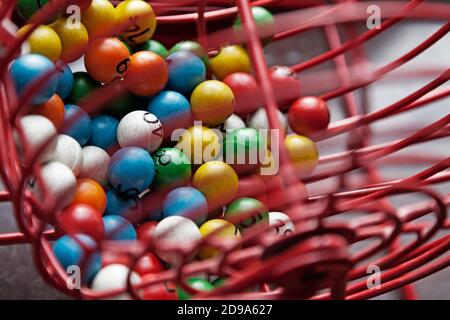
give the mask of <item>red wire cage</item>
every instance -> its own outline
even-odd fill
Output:
[[[67,275],[55,258],[50,245],[57,236],[55,230],[40,219],[49,207],[41,203],[25,188],[28,177],[39,174],[40,166],[35,159],[23,167],[12,132],[19,130],[18,119],[24,114],[33,92],[53,74],[46,75],[19,99],[15,93],[8,75],[8,65],[20,51],[21,45],[33,29],[20,37],[10,28],[16,1],[0,1],[0,12],[3,22],[0,28],[1,54],[0,121],[0,172],[6,191],[0,192],[0,201],[11,202],[19,232],[0,234],[0,245],[28,244],[32,246],[34,262],[43,279],[52,286],[72,297],[84,299],[100,299],[126,292],[134,298],[140,299],[140,289],[171,280],[198,299],[367,299],[401,288],[404,298],[416,298],[414,282],[450,266],[450,222],[447,217],[450,195],[437,193],[435,186],[450,181],[450,158],[438,159],[432,156],[391,157],[398,151],[426,142],[441,143],[449,134],[450,114],[397,140],[378,144],[372,143],[375,134],[371,127],[378,122],[425,107],[450,95],[450,89],[445,87],[450,75],[450,69],[442,70],[439,76],[416,91],[390,105],[371,112],[367,88],[419,55],[445,36],[450,29],[450,5],[443,2],[412,1],[388,1],[256,0],[190,0],[168,1],[149,1],[158,16],[157,39],[169,45],[187,38],[195,39],[212,53],[225,42],[243,43],[248,50],[254,73],[263,94],[270,127],[280,129],[276,112],[278,108],[263,49],[251,11],[251,6],[263,6],[275,12],[276,29],[272,37],[272,43],[312,30],[322,31],[329,49],[310,59],[290,66],[298,74],[301,84],[319,79],[318,73],[308,72],[314,67],[329,61],[335,70],[322,72],[322,77],[333,75],[339,82],[335,87],[318,90],[324,100],[342,99],[341,105],[345,118],[332,122],[326,131],[312,137],[317,143],[348,133],[345,151],[322,156],[315,172],[300,181],[296,178],[284,147],[280,144],[280,170],[277,176],[280,182],[276,188],[264,188],[269,208],[284,208],[296,226],[294,234],[281,238],[268,237],[268,229],[251,232],[233,246],[218,244],[208,237],[185,248],[176,248],[185,259],[179,267],[164,271],[153,278],[133,286],[129,277],[127,288],[100,293],[83,286],[80,290],[69,290],[66,285]],[[397,24],[408,19],[442,21],[443,25],[424,41],[388,64],[378,68],[372,67],[364,49],[366,43]],[[197,291],[186,284],[186,276],[200,273],[228,276],[229,280],[222,286],[210,292]],[[93,114],[123,90],[124,83],[99,89],[80,106]],[[126,253],[129,257],[130,271],[147,249],[139,242],[118,246],[105,241],[99,245],[103,251]],[[379,170],[388,165],[407,165],[413,162],[424,164],[427,168],[413,175],[394,179],[383,179]],[[221,247],[222,256],[204,261],[190,261],[186,258],[203,243]],[[380,27],[359,33],[357,26],[366,20],[368,5],[378,5],[383,19]],[[60,0],[46,5],[31,20],[35,27],[44,22],[46,17],[72,2],[81,3],[86,1]],[[304,196],[304,186],[333,179],[338,183],[324,187],[320,195]],[[376,265],[381,271],[379,288],[367,287],[370,267]],[[422,195],[412,203],[401,207],[392,204],[391,196]],[[228,27],[239,13],[244,26],[239,41]],[[252,180],[241,179],[239,183],[254,187]],[[357,172],[356,182],[350,180]]]

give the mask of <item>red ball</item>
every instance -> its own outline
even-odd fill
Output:
[[[57,230],[67,234],[74,234],[81,233],[89,236],[98,241],[102,240],[104,233],[104,226],[102,216],[100,212],[91,206],[84,204],[73,204],[57,215]]]
[[[299,79],[295,71],[288,67],[284,66],[273,66],[269,71],[269,75],[271,79],[278,105],[281,110],[287,109],[300,95],[300,84]]]
[[[232,90],[234,94],[235,98],[235,102],[234,113],[243,116],[253,113],[262,105],[260,89],[254,77],[247,73],[241,72],[237,72],[229,75],[222,81],[229,86]]]
[[[158,223],[154,221],[150,221],[142,224],[137,228],[137,234],[138,240],[140,240],[146,246],[148,251],[153,251],[153,233]]]
[[[176,289],[176,285],[173,282],[167,281],[163,282],[152,285],[140,290],[142,299],[147,300],[178,300]],[[142,281],[147,281],[155,277],[155,275],[150,274],[142,277]]]
[[[129,82],[129,90],[133,93],[139,96],[151,96],[161,91],[165,86],[168,80],[168,68],[166,62],[158,55],[150,51],[141,51],[132,55],[130,59],[131,60],[128,71],[127,78]]]
[[[130,255],[124,253],[120,253],[112,251],[106,251],[106,250],[102,252],[101,260],[102,258],[102,268],[112,264],[120,264],[129,267],[132,265],[132,260],[130,256]]]
[[[146,253],[138,260],[134,268],[134,271],[138,273],[139,275],[143,276],[149,274],[157,274],[163,271],[164,267],[162,263],[157,257],[155,254],[151,253]]]
[[[303,97],[296,100],[289,109],[288,116],[289,125],[290,125],[293,131],[300,135],[309,136],[320,132],[327,129],[330,119],[330,114],[326,102],[322,99],[318,97],[314,97]]]

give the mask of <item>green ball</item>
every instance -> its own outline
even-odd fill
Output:
[[[169,55],[175,52],[183,50],[185,51],[189,51],[201,58],[207,68],[209,65],[209,60],[208,55],[206,51],[199,43],[194,41],[186,40],[187,41],[183,41],[179,42],[172,47],[169,52]]]
[[[91,77],[87,72],[77,72],[73,74],[74,80],[72,91],[67,99],[69,103],[77,104],[90,95],[93,91],[101,86],[98,82]]]
[[[131,112],[136,110],[136,105],[137,97],[129,92],[124,92],[117,97],[109,101],[104,107],[102,112],[115,118],[120,120],[126,115]]]
[[[273,15],[266,9],[263,7],[255,6],[251,8],[251,9],[254,20],[260,34],[268,34],[266,33],[272,34],[272,36],[267,36],[262,38],[263,45],[267,45],[271,41],[274,33],[275,33],[275,23]],[[239,36],[241,30],[242,24],[240,17],[237,17],[233,25],[233,30],[234,28],[235,35]]]
[[[269,212],[266,206],[261,202],[253,198],[247,198],[246,197],[237,199],[230,204],[227,208],[224,214],[224,218],[228,221],[236,225],[240,231],[240,232],[244,233],[248,229],[254,226],[261,228],[265,227],[269,225]]]
[[[217,288],[225,284],[226,280],[227,279],[222,278],[219,278],[215,279],[213,282],[212,280],[212,285],[216,288]]]
[[[153,40],[149,40],[141,44],[134,46],[133,47],[133,53],[135,53],[141,51],[151,51],[157,54],[162,58],[165,59],[168,55],[168,51],[164,45],[157,41]]]
[[[19,0],[17,3],[17,11],[20,16],[25,20],[28,20],[37,12],[49,2],[49,0]]]
[[[211,291],[216,288],[206,280],[205,280],[201,278],[191,278],[186,281],[189,286],[197,290],[202,291]],[[177,292],[179,300],[189,300],[191,297],[191,295],[182,289],[178,287]]]
[[[152,185],[157,188],[161,188],[170,189],[187,185],[191,177],[192,172],[191,169],[191,165],[189,159],[181,150],[174,148],[160,148],[153,154],[153,158],[155,165],[156,174]]]

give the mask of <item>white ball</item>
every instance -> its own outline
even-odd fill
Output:
[[[119,123],[117,131],[117,136],[118,142],[121,147],[134,146],[140,147],[152,152],[156,151],[162,143],[163,137],[163,126],[156,116],[146,111],[133,111],[125,116]]]
[[[245,123],[238,115],[234,114],[232,114],[225,122],[218,126],[216,128],[220,130],[221,132],[226,133],[231,131],[235,129],[239,129],[244,128],[246,127]]]
[[[259,108],[247,121],[247,126],[258,130],[261,129],[270,129],[270,127],[266,111],[264,108]],[[286,130],[287,126],[287,121],[283,114],[280,110],[276,110],[277,115],[280,126],[282,129]]]
[[[273,230],[276,235],[281,236],[285,236],[290,234],[294,232],[295,228],[295,226],[289,216],[281,212],[269,212],[269,226],[273,226]]]
[[[201,239],[201,234],[196,224],[190,219],[180,216],[170,216],[160,221],[156,227],[153,234],[153,241],[155,245],[155,252],[161,259],[170,264],[175,265],[179,265],[181,257],[177,253],[167,249],[167,246],[186,246]]]
[[[60,134],[57,139],[56,149],[52,156],[51,161],[59,162],[65,165],[71,169],[77,177],[81,171],[83,158],[82,155],[82,149],[79,143],[74,139],[68,135]]]
[[[80,174],[80,178],[88,178],[92,179],[96,181],[103,186],[105,186],[108,184],[108,180],[107,171],[110,158],[107,152],[100,148],[95,146],[87,146],[82,149],[82,165]]]
[[[127,287],[127,283],[128,275],[130,270],[127,266],[119,264],[111,264],[101,269],[96,275],[92,283],[92,290],[97,292],[101,291],[105,291],[119,289]],[[131,284],[137,285],[142,281],[139,275],[132,270],[130,277]],[[124,293],[108,298],[108,300],[129,300],[130,298],[129,294]]]

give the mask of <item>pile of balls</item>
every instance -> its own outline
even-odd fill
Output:
[[[259,174],[265,158],[255,163],[227,163],[216,158],[218,151],[226,154],[229,148],[246,141],[249,145],[240,146],[244,153],[251,153],[254,146],[269,148],[271,140],[262,136],[261,129],[270,129],[258,83],[252,74],[252,66],[245,45],[231,44],[209,52],[197,42],[188,40],[177,43],[169,50],[161,43],[152,39],[157,23],[155,12],[146,1],[126,0],[114,7],[108,0],[93,0],[82,10],[81,21],[72,22],[62,13],[44,25],[37,26],[27,39],[26,51],[11,64],[10,75],[18,96],[29,99],[29,109],[20,119],[16,134],[17,145],[24,166],[37,160],[42,166],[39,174],[28,179],[27,187],[34,197],[52,209],[41,212],[40,220],[53,226],[58,237],[53,246],[53,251],[63,270],[75,264],[81,267],[83,284],[96,291],[124,288],[132,264],[131,281],[134,285],[182,263],[179,253],[171,248],[193,245],[209,236],[228,246],[235,244],[250,230],[271,225],[274,236],[286,236],[294,231],[295,226],[286,214],[268,209],[261,195],[243,196],[240,181],[249,176],[265,181],[272,179]],[[311,173],[318,161],[318,151],[310,137],[326,129],[331,118],[325,102],[317,97],[300,97],[299,81],[292,69],[283,65],[270,68],[270,75],[277,97],[280,128],[288,133],[285,144],[292,162],[302,175]],[[128,84],[126,93],[104,106],[102,113],[89,114],[79,106],[98,88],[111,85],[120,81]],[[141,290],[141,299],[189,299],[190,295],[174,283],[167,282]],[[211,290],[227,282],[226,275],[200,275],[186,280],[196,290]],[[134,264],[131,253],[100,249],[104,241],[115,243],[140,243],[145,252]],[[18,0],[17,12],[26,21],[35,14],[46,1]],[[190,259],[205,260],[221,256],[220,246],[207,243],[192,252]],[[266,8],[252,7],[257,26],[273,28],[275,19]],[[86,71],[73,73],[68,64],[83,57]],[[27,33],[33,26],[26,23],[18,32],[18,36]],[[242,26],[238,17],[232,27],[238,36]],[[172,137],[180,129],[184,129],[175,142]],[[36,81],[42,81],[41,86],[32,88]],[[264,37],[263,44],[270,43],[270,38]],[[115,298],[130,298],[126,293]],[[51,74],[57,64],[60,69]],[[208,148],[214,151],[207,156]]]

